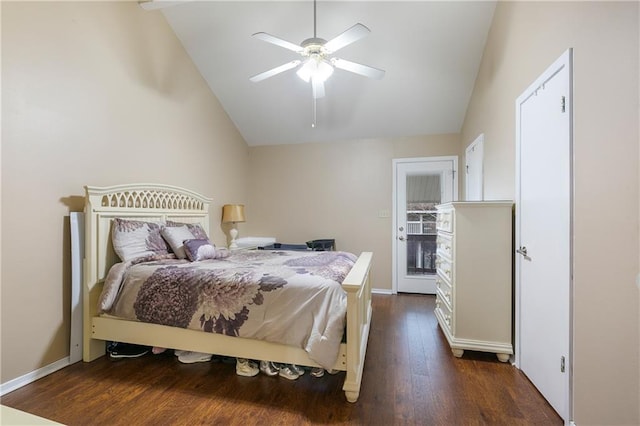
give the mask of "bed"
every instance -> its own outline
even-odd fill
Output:
[[[114,249],[112,238],[112,228],[116,220],[174,223],[198,226],[209,236],[209,209],[210,199],[192,191],[174,186],[155,184],[132,184],[107,187],[85,187],[85,248],[83,288],[83,360],[89,362],[103,356],[106,350],[105,341],[115,341],[201,352],[240,358],[261,359],[313,367],[323,367],[345,372],[344,391],[348,402],[356,402],[359,396],[371,319],[371,289],[370,274],[372,252],[364,252],[355,258],[353,265],[340,284],[346,298],[345,332],[337,350],[336,362],[331,366],[317,362],[318,356],[311,357],[307,349],[289,344],[272,342],[258,338],[251,338],[206,332],[175,326],[154,324],[132,319],[124,319],[101,312],[100,306],[104,301],[103,288],[111,267],[121,261]],[[255,253],[231,253],[230,259],[252,261],[259,254]]]

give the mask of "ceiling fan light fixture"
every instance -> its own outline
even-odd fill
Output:
[[[312,56],[306,60],[296,73],[302,80],[308,83],[312,79],[321,82],[325,82],[333,73],[334,67],[325,60],[321,59],[322,58]]]

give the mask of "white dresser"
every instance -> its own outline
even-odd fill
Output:
[[[438,213],[436,222],[437,234],[436,286],[437,290],[435,314],[455,357],[461,357],[465,350],[483,351],[496,353],[499,360],[505,363],[513,353],[512,336],[512,260],[513,246],[512,239],[513,205],[511,201],[488,201],[484,202],[452,202],[437,206]]]

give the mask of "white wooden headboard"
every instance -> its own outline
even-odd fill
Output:
[[[188,223],[199,223],[209,235],[209,206],[211,199],[192,191],[174,186],[159,184],[128,184],[106,187],[85,186],[85,248],[83,289],[84,323],[85,330],[90,327],[90,318],[97,315],[97,302],[102,288],[102,284],[111,266],[120,261],[113,249],[111,238],[111,226],[114,218],[124,218],[151,221],[172,221]]]

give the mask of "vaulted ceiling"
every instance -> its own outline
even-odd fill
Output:
[[[311,126],[314,121],[314,106],[311,85],[298,78],[293,69],[257,83],[249,81],[249,77],[298,58],[296,53],[252,37],[255,32],[265,32],[296,44],[314,35],[313,1],[187,1],[148,12],[163,14],[249,146],[396,137],[460,132],[495,8],[495,1],[317,1],[317,36],[330,40],[358,22],[372,30],[369,35],[336,52],[337,57],[386,70],[384,78],[376,81],[338,68],[325,84],[326,97],[316,100],[315,129]]]

